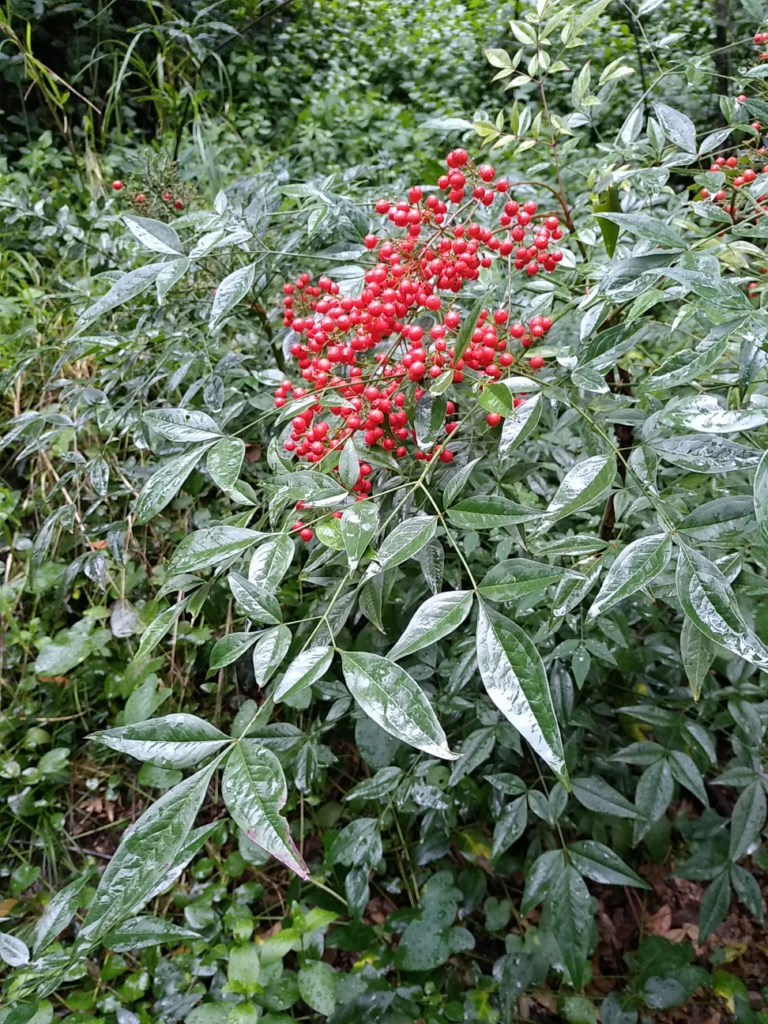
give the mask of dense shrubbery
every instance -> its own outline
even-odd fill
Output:
[[[50,137],[28,146],[2,181],[5,399],[2,616],[3,868],[8,881],[0,955],[10,966],[0,1022],[262,1022],[560,1021],[626,1024],[712,1015],[749,1024],[768,1020],[765,946],[768,492],[766,256],[765,43],[759,31],[734,39],[726,96],[721,52],[706,52],[714,26],[702,18],[685,36],[692,58],[652,45],[690,8],[645,1],[636,13],[543,0],[510,18],[509,5],[379,5],[373,27],[368,7],[330,3],[262,11],[184,12],[198,44],[180,64],[175,22],[138,37],[135,50],[149,69],[153,38],[178,75],[150,107],[161,155],[114,135],[104,163],[57,149]],[[137,65],[127,65],[112,89],[113,125],[140,126]],[[224,24],[265,39],[265,52],[250,56]],[[252,148],[233,154],[223,111]],[[679,75],[692,86],[690,108],[678,109]],[[441,23],[461,16],[461,29],[446,42]],[[185,87],[202,87],[190,115]]]

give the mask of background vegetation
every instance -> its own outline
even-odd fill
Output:
[[[0,14],[0,367],[3,375],[0,753],[0,957],[7,963],[0,1022],[344,1022],[691,1021],[768,1021],[766,793],[768,500],[764,184],[768,25],[759,0],[607,2],[306,2],[89,4],[11,0]],[[350,298],[361,294],[384,237],[403,236],[373,204],[404,199],[411,185],[436,198],[447,152],[460,146],[512,184],[488,212],[467,193],[468,221],[497,229],[508,197],[562,223],[561,264],[532,277],[497,255],[437,311],[425,304],[398,316],[429,332],[454,304],[468,370],[405,379],[406,459],[356,437],[314,468],[285,456],[298,405],[274,402],[283,379],[302,384],[283,307],[284,283],[328,274]],[[509,339],[514,364],[484,375],[481,308],[528,327],[532,351]],[[405,707],[399,726],[359,682],[376,668],[384,695]],[[227,764],[207,785],[219,752]],[[503,651],[489,666],[494,634]]]

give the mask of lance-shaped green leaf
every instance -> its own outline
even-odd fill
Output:
[[[580,874],[572,865],[566,862],[553,878],[547,897],[547,901],[552,917],[553,929],[562,959],[574,988],[581,989],[587,982],[589,975],[588,953],[592,934],[592,921],[596,904]]]
[[[331,664],[333,657],[333,648],[326,646],[316,646],[308,649],[300,653],[289,665],[277,686],[273,695],[273,700],[277,703],[285,698],[294,696],[321,679]]]
[[[174,625],[187,605],[189,598],[184,598],[183,600],[165,609],[153,618],[142,634],[138,650],[135,657],[137,661],[145,659]]]
[[[222,434],[217,424],[210,416],[200,411],[192,411],[182,408],[168,408],[170,409],[150,410],[144,414],[143,419],[145,423],[152,431],[165,439],[175,443],[201,443],[209,441],[214,442],[221,438]]]
[[[350,437],[345,443],[340,454],[338,467],[340,480],[345,487],[350,490],[356,485],[360,477],[360,465],[353,439]]]
[[[383,729],[403,742],[440,758],[453,759],[457,756],[449,750],[446,737],[429,702],[421,689],[405,670],[387,658],[365,652],[341,652],[344,679],[353,697],[365,713]]]
[[[498,451],[500,459],[506,458],[529,437],[533,434],[540,420],[544,404],[543,396],[539,393],[529,398],[516,407],[504,420],[500,437]]]
[[[180,239],[174,228],[170,225],[158,220],[136,216],[124,216],[123,221],[135,238],[148,249],[158,253],[175,256],[183,253],[183,247]]]
[[[208,453],[206,464],[208,470],[215,484],[225,492],[231,490],[238,481],[245,453],[245,444],[241,438],[233,437],[220,438]]]
[[[498,858],[524,834],[527,823],[527,801],[525,796],[520,796],[509,803],[499,817],[494,827],[492,847],[492,858]]]
[[[754,468],[761,459],[761,451],[719,437],[706,434],[694,434],[651,441],[653,449],[665,461],[692,472],[705,473],[723,473]]]
[[[554,523],[582,509],[590,507],[596,503],[610,491],[615,475],[615,460],[610,456],[594,456],[577,464],[567,473],[546,510],[549,524]]]
[[[736,861],[747,854],[753,845],[759,845],[761,834],[765,827],[768,810],[765,791],[761,779],[756,779],[743,790],[735,804],[732,815],[729,854],[731,860]]]
[[[341,533],[351,569],[355,569],[377,531],[379,520],[378,506],[372,501],[357,502],[345,510],[341,519]]]
[[[640,393],[666,391],[673,387],[682,386],[698,379],[715,365],[725,353],[729,343],[729,334],[734,326],[730,324],[728,333],[724,335],[720,333],[714,340],[700,347],[688,348],[672,355],[664,361],[657,371],[643,380],[637,388]]]
[[[167,506],[176,495],[205,452],[210,448],[210,444],[203,445],[164,461],[146,483],[137,500],[135,511],[137,525],[142,525],[150,520]]]
[[[131,952],[135,950],[154,947],[170,943],[176,945],[201,938],[200,934],[160,918],[149,916],[142,916],[125,922],[104,936],[102,943],[105,948],[117,953]]]
[[[23,941],[12,935],[4,932],[0,932],[0,961],[4,962],[11,967],[20,967],[29,963],[30,959],[29,949]]]
[[[564,578],[584,579],[582,574],[556,566],[523,558],[516,558],[499,562],[490,569],[481,582],[478,588],[479,593],[486,599],[496,601],[512,601],[541,591],[559,582]]]
[[[679,531],[702,542],[715,542],[724,535],[736,533],[740,535],[753,523],[755,516],[755,509],[751,495],[735,495],[713,500],[697,506],[677,524]]]
[[[39,953],[54,941],[58,936],[71,922],[80,904],[80,895],[86,884],[91,878],[90,873],[86,871],[54,895],[35,924],[33,935],[33,950],[35,954]]]
[[[695,154],[697,150],[696,139],[696,130],[693,121],[684,113],[662,102],[655,102],[654,107],[654,112],[660,123],[663,131],[669,141],[684,153]]]
[[[641,538],[633,542],[621,552],[612,565],[587,615],[587,620],[592,621],[609,608],[640,590],[652,582],[666,567],[670,559],[672,551],[672,542],[669,534],[658,534],[645,538]]]
[[[573,843],[568,849],[569,861],[581,875],[601,884],[616,885],[627,885],[646,889],[650,888],[615,852],[603,844],[592,840],[584,840]]]
[[[435,443],[445,424],[446,407],[447,403],[445,397],[426,390],[416,402],[414,417],[414,422],[417,444],[422,451],[430,449]]]
[[[209,319],[208,327],[211,331],[245,296],[249,292],[253,285],[255,274],[255,264],[250,264],[232,272],[217,287]]]
[[[395,660],[405,657],[434,643],[451,633],[465,620],[471,609],[473,596],[471,591],[454,591],[438,594],[429,598],[419,607],[410,620],[404,632],[388,654],[388,658]]]
[[[752,664],[762,667],[768,667],[768,649],[749,627],[742,616],[732,589],[726,578],[714,563],[698,552],[682,546],[678,563],[676,576],[678,597],[686,615],[706,637]]]
[[[287,653],[291,643],[291,632],[287,626],[280,625],[264,632],[259,639],[253,651],[253,666],[256,684],[260,687],[264,686],[274,674]]]
[[[77,949],[89,948],[115,927],[138,910],[165,875],[187,840],[208,788],[209,782],[218,763],[218,759],[167,791],[134,822],[123,835],[119,846],[105,870],[77,940]]]
[[[463,528],[480,530],[519,524],[531,521],[541,517],[543,513],[536,509],[521,505],[502,496],[490,495],[482,495],[464,499],[448,510],[448,517],[454,525]]]
[[[230,526],[216,526],[199,530],[185,538],[179,545],[173,554],[169,568],[169,574],[175,575],[194,572],[220,564],[252,546],[264,536],[260,532],[248,529]]]
[[[252,620],[262,624],[270,625],[278,625],[282,620],[282,613],[279,603],[273,594],[237,573],[232,572],[228,578],[228,584],[235,600]]]
[[[568,781],[562,742],[543,663],[532,641],[517,625],[507,618],[491,612],[480,602],[477,632],[477,655],[480,674],[486,691],[493,702],[517,730],[566,785]]]
[[[703,684],[714,660],[717,651],[717,647],[710,638],[703,633],[693,624],[692,620],[686,617],[683,622],[680,637],[680,650],[682,663],[695,701],[699,700]]]
[[[470,344],[472,335],[484,306],[485,296],[482,296],[476,301],[467,317],[461,325],[459,329],[454,347],[454,365],[458,362]]]
[[[755,475],[754,486],[754,501],[755,515],[757,520],[759,540],[764,553],[768,558],[768,451],[762,458]]]
[[[437,527],[437,518],[433,516],[417,516],[398,525],[382,542],[378,550],[376,562],[370,566],[369,575],[394,567],[414,556],[434,537]]]
[[[248,838],[304,879],[309,878],[309,872],[291,836],[287,820],[279,813],[287,801],[287,785],[280,762],[274,754],[254,740],[242,739],[231,752],[225,764],[222,781],[222,795],[232,817]]]
[[[257,640],[260,634],[256,632],[237,632],[228,634],[216,641],[211,651],[209,662],[209,671],[214,671],[227,666],[238,660]]]
[[[210,723],[194,715],[183,713],[169,715],[92,734],[90,738],[102,745],[123,753],[129,754],[138,760],[152,763],[164,768],[182,769],[190,767],[221,750],[229,741],[225,734]]]
[[[444,507],[447,508],[456,500],[468,481],[475,468],[480,462],[482,458],[478,457],[470,461],[466,465],[459,469],[448,479],[443,492],[443,499]]]
[[[252,556],[248,571],[248,579],[253,583],[269,591],[276,590],[289,568],[295,552],[295,546],[291,539],[284,533],[267,540],[256,548]]]
[[[75,326],[75,333],[79,334],[88,326],[100,317],[136,297],[151,287],[158,276],[166,266],[162,261],[140,267],[125,274],[115,282],[106,294],[99,299],[80,315]]]

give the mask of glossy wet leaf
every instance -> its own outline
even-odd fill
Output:
[[[263,687],[275,673],[288,652],[292,639],[290,629],[282,624],[262,632],[253,650],[253,667],[255,680],[258,686]]]
[[[527,825],[527,815],[528,805],[525,797],[521,796],[509,803],[502,812],[494,826],[492,848],[492,858],[497,858],[507,851],[523,834]]]
[[[542,660],[535,646],[523,630],[510,620],[490,611],[480,601],[477,630],[477,657],[480,674],[486,691],[493,702],[536,752],[563,781],[568,783],[562,741]]]
[[[590,507],[606,496],[612,486],[615,474],[615,459],[611,456],[594,456],[577,464],[567,473],[546,510],[549,523],[554,523],[582,509]]]
[[[165,508],[177,494],[210,445],[203,445],[164,461],[143,487],[136,504],[135,513],[137,526],[145,524]]]
[[[298,655],[288,666],[273,695],[275,703],[297,694],[321,679],[327,671],[333,659],[333,648],[326,646],[318,646],[309,648]]]
[[[350,437],[343,446],[339,460],[339,474],[342,484],[350,491],[357,483],[360,477],[360,465],[353,440]]]
[[[601,884],[614,885],[627,885],[646,889],[650,888],[613,850],[601,843],[593,840],[582,840],[571,844],[568,849],[569,860],[573,866],[581,875]]]
[[[249,650],[259,637],[259,632],[238,632],[229,634],[216,641],[211,651],[209,659],[209,671],[214,671],[236,662],[243,654]]]
[[[124,216],[123,221],[131,233],[145,248],[158,253],[174,256],[183,254],[183,246],[177,233],[171,225],[155,219],[136,216]]]
[[[173,575],[196,572],[219,564],[248,549],[258,542],[263,535],[257,531],[233,526],[217,526],[201,529],[191,534],[182,541],[176,549],[171,560],[169,571]]]
[[[12,967],[18,967],[23,966],[29,963],[30,957],[29,949],[23,941],[12,935],[6,932],[0,932],[0,959],[8,965]]]
[[[277,590],[289,568],[293,559],[295,551],[294,542],[284,533],[266,540],[257,546],[251,558],[248,571],[248,580],[253,583],[271,592]]]
[[[708,639],[753,664],[768,668],[768,649],[749,627],[743,617],[730,584],[717,566],[703,555],[687,547],[680,550],[676,578],[678,597],[686,615]]]
[[[225,491],[229,491],[236,483],[239,477],[245,454],[245,444],[240,438],[232,437],[219,439],[208,453],[206,464],[209,473],[218,487]]]
[[[731,497],[718,498],[697,506],[678,523],[678,531],[705,543],[716,542],[723,536],[734,533],[741,534],[753,523],[755,516],[755,509],[752,498],[748,495],[735,495]]]
[[[507,458],[517,448],[532,435],[538,425],[545,402],[541,393],[537,393],[516,407],[504,418],[499,443],[498,452],[501,459]]]
[[[344,679],[352,695],[362,710],[386,732],[407,744],[439,758],[452,759],[456,757],[448,748],[447,739],[428,700],[419,686],[404,669],[387,658],[367,652],[341,652]]]
[[[90,879],[90,873],[83,872],[82,874],[56,893],[46,906],[42,914],[36,921],[32,939],[32,948],[36,955],[52,943],[71,922],[80,905],[82,892],[86,884]]]
[[[764,788],[760,780],[756,779],[743,790],[735,804],[731,818],[729,855],[732,861],[739,860],[750,852],[753,846],[757,847],[768,816],[768,807]]]
[[[297,979],[299,992],[303,1001],[313,1010],[326,1018],[331,1015],[336,1005],[336,975],[330,966],[322,961],[314,960],[307,962],[299,969]]]
[[[473,595],[471,591],[449,591],[429,598],[415,611],[398,641],[388,653],[387,657],[394,660],[405,657],[434,643],[448,635],[460,626],[471,610]]]
[[[255,740],[243,739],[232,750],[225,763],[222,781],[222,795],[232,817],[250,840],[261,847],[302,878],[308,878],[308,870],[291,836],[287,821],[280,813],[287,800],[287,786],[282,768],[275,754]]]
[[[488,571],[478,586],[478,591],[484,598],[494,601],[512,601],[542,591],[568,577],[578,580],[583,580],[583,576],[579,573],[545,563],[523,558],[514,558],[497,563]]]
[[[754,502],[755,514],[758,526],[758,536],[765,556],[768,557],[768,451],[762,458],[755,475],[754,486]]]
[[[413,557],[434,537],[437,527],[437,518],[433,516],[417,516],[400,524],[386,536],[379,547],[377,554],[377,572],[392,568]]]
[[[158,436],[175,443],[193,443],[216,442],[222,435],[217,423],[206,413],[179,408],[148,410],[143,417],[144,423]]]
[[[636,817],[636,810],[633,804],[612,786],[599,777],[579,777],[572,780],[572,789],[574,797],[585,807],[597,814],[632,819]]]
[[[282,614],[280,606],[275,596],[263,587],[254,583],[237,573],[231,573],[228,578],[229,587],[235,600],[245,612],[253,621],[270,626],[279,624],[282,620]]]
[[[147,657],[167,633],[171,630],[186,606],[187,600],[185,599],[176,604],[169,606],[153,618],[142,634],[138,650],[136,654],[136,660],[141,660]]]
[[[77,947],[88,948],[141,907],[183,848],[204,799],[217,762],[213,762],[166,792],[154,803],[124,832],[117,850],[106,867],[78,937]]]
[[[612,564],[594,601],[587,615],[587,621],[593,620],[617,603],[647,586],[666,568],[672,553],[672,542],[669,534],[656,534],[633,542],[624,549]]]
[[[700,906],[699,925],[699,941],[704,942],[724,921],[728,913],[731,897],[729,873],[724,870],[713,879],[705,890]]]
[[[129,953],[139,949],[152,948],[164,944],[178,945],[202,938],[198,933],[158,917],[141,916],[125,922],[107,934],[101,941],[105,948],[117,953]]]
[[[565,863],[555,874],[548,892],[547,901],[560,954],[573,986],[578,989],[583,987],[589,976],[589,963],[588,956],[593,928],[592,920],[595,904],[583,879],[572,865]]]
[[[417,444],[423,452],[433,447],[445,424],[446,400],[443,396],[427,391],[416,401],[414,420]]]
[[[226,315],[246,296],[253,286],[255,274],[255,264],[249,264],[230,273],[217,287],[212,306],[208,324],[209,331],[215,328]]]
[[[655,372],[642,380],[638,388],[641,393],[662,393],[674,387],[685,385],[698,379],[718,363],[725,353],[729,343],[728,334],[719,336],[709,343],[693,349],[686,349],[667,358]]]
[[[445,508],[448,508],[457,498],[469,481],[471,475],[474,470],[481,461],[479,457],[470,461],[464,466],[459,469],[448,479],[443,492],[443,503]]]
[[[80,333],[87,327],[101,317],[146,291],[153,285],[156,279],[166,265],[162,261],[137,268],[122,275],[112,286],[105,295],[100,298],[83,312],[79,317],[75,326],[75,333]]]
[[[685,618],[682,625],[680,636],[680,651],[683,667],[690,686],[693,699],[698,702],[703,684],[714,661],[717,651],[717,645],[706,635],[699,630],[690,618]]]
[[[448,519],[457,527],[476,530],[483,530],[528,522],[541,518],[543,513],[538,510],[524,506],[501,496],[491,495],[482,495],[464,499],[447,511]]]
[[[723,473],[754,468],[760,459],[761,453],[755,449],[715,436],[704,434],[694,434],[653,441],[652,448],[661,458],[670,463],[692,472],[703,473]]]
[[[667,139],[680,150],[686,153],[695,154],[697,150],[695,125],[686,114],[662,102],[655,102],[654,107],[654,112],[660,123]]]
[[[379,511],[377,505],[372,501],[357,502],[345,510],[341,519],[341,534],[351,569],[356,568],[377,531],[379,522]]]
[[[223,733],[210,723],[196,716],[184,712],[169,715],[92,734],[90,738],[96,742],[113,750],[128,754],[141,761],[150,762],[164,768],[188,768],[217,753],[230,741]]]

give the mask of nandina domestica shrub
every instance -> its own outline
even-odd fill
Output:
[[[233,350],[182,392],[183,367],[156,391],[142,381],[141,416],[122,428],[119,386],[105,397],[99,425],[106,450],[114,432],[164,457],[153,471],[137,464],[128,469],[139,495],[126,512],[125,543],[139,545],[176,508],[192,509],[142,611],[137,664],[199,623],[215,634],[204,670],[235,683],[214,724],[187,698],[180,711],[127,722],[95,734],[96,743],[179,776],[124,834],[70,947],[51,946],[76,911],[77,893],[33,936],[36,960],[25,967],[23,938],[11,998],[47,995],[179,875],[211,834],[211,824],[195,825],[215,774],[240,848],[255,859],[266,850],[296,879],[285,884],[300,894],[334,870],[346,915],[361,922],[388,860],[403,853],[401,817],[411,838],[417,903],[420,871],[458,863],[468,900],[510,898],[518,928],[506,935],[493,969],[494,1000],[512,1008],[522,987],[541,983],[550,973],[564,992],[590,990],[597,899],[607,887],[649,889],[649,860],[704,884],[697,939],[703,942],[725,919],[734,896],[759,921],[764,820],[767,626],[763,608],[768,557],[765,176],[746,174],[760,148],[761,99],[733,102],[729,125],[701,138],[685,113],[658,102],[646,118],[639,103],[598,165],[584,168],[573,145],[575,129],[553,114],[533,120],[514,107],[507,124],[479,125],[505,175],[461,148],[449,153],[438,182],[413,184],[404,199],[371,197],[369,220],[323,187],[287,185],[273,206],[247,185],[217,195],[212,212],[162,219],[125,216],[130,236],[155,256],[113,282],[77,322],[75,346],[96,323],[134,311],[137,334],[158,310],[148,290],[156,286],[163,327],[181,348],[190,319],[175,320],[172,295],[182,281],[207,320],[206,344],[226,337]],[[470,952],[475,940],[442,873],[429,876],[414,916],[394,920],[382,967],[409,976]],[[626,1007],[615,1004],[614,1020],[686,999],[705,982],[690,963],[640,968]],[[563,25],[531,15],[513,31],[529,52],[524,78],[559,72],[547,49]],[[325,826],[306,824],[315,795],[331,780],[348,823],[326,842]],[[299,232],[332,217],[338,238],[321,252],[300,252]],[[529,176],[510,174],[506,152],[548,156]],[[729,174],[730,210],[697,197]],[[587,73],[573,90],[584,111],[598,104]],[[282,245],[264,227],[274,213],[291,220]],[[493,50],[493,62],[512,75],[522,59]],[[42,424],[22,420],[17,435],[34,444]],[[94,395],[72,392],[70,412],[83,411]],[[132,923],[139,937],[158,926],[144,915]],[[718,786],[734,791],[729,814],[717,799]]]

